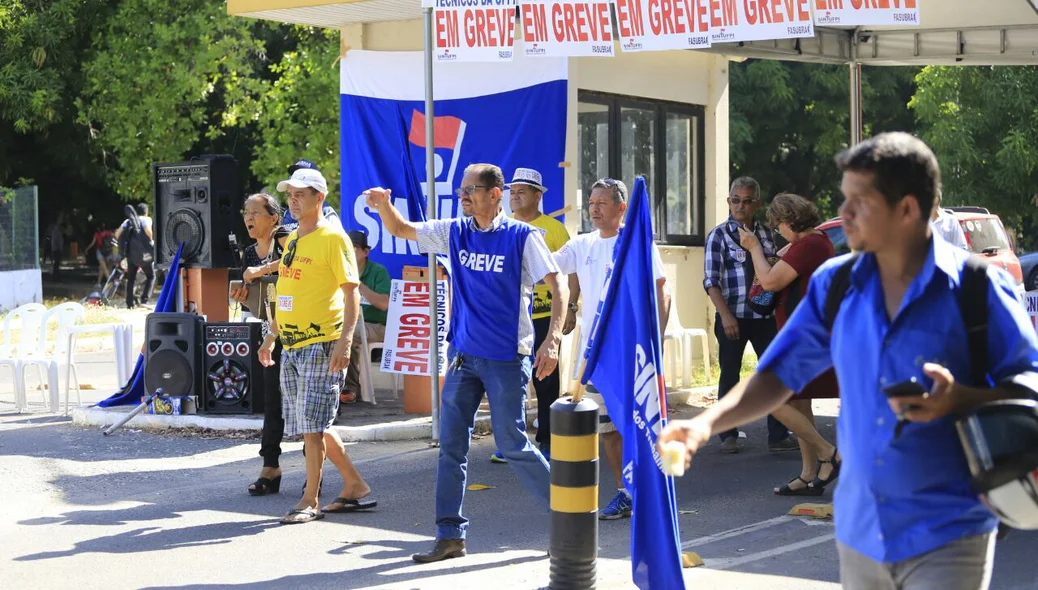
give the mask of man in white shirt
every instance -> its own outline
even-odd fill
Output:
[[[938,235],[954,246],[968,251],[969,247],[966,241],[965,235],[961,225],[957,217],[951,211],[941,208],[941,196],[938,190],[938,196],[931,217],[931,228],[934,234]]]
[[[613,253],[627,208],[628,193],[626,185],[622,181],[606,178],[597,181],[592,185],[588,205],[589,216],[596,231],[579,235],[568,242],[553,255],[561,273],[578,277],[575,285],[571,279],[568,317],[564,325],[564,333],[569,333],[574,325],[578,298],[583,290],[585,296],[582,308],[581,356],[575,362],[578,375],[583,370],[583,355],[599,302],[606,287],[606,278],[613,265]],[[588,396],[599,404],[599,427],[607,460],[613,473],[617,488],[617,494],[608,505],[599,511],[599,519],[610,520],[631,517],[632,501],[622,481],[623,440],[606,411],[604,400],[589,382],[587,388]],[[653,255],[661,333],[665,332],[671,301],[658,249],[653,245]],[[605,332],[604,337],[609,337],[608,326],[600,326]]]

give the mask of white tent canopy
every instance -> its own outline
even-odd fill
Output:
[[[728,55],[821,63],[858,63],[867,65],[1038,65],[1038,16],[1026,0],[919,0],[921,25],[913,27],[878,26],[857,28],[817,27],[813,38],[716,44],[711,51]],[[422,18],[421,0],[358,0],[342,2],[319,0],[228,0],[228,12],[234,15],[281,22],[331,28],[338,28],[352,24],[391,21],[416,20]]]

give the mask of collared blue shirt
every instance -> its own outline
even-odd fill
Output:
[[[758,371],[771,371],[788,387],[797,392],[830,367],[836,368],[841,394],[841,409],[838,425],[838,446],[843,462],[834,498],[836,537],[840,542],[879,562],[901,562],[961,538],[994,531],[998,522],[969,488],[969,470],[951,416],[929,423],[908,423],[898,439],[893,438],[896,420],[881,389],[914,377],[928,388],[933,384],[922,371],[923,363],[934,362],[947,367],[959,382],[970,383],[970,367],[965,328],[958,302],[961,274],[968,254],[935,237],[924,265],[911,284],[893,321],[888,319],[875,257],[869,253],[860,257],[852,270],[849,288],[830,335],[824,325],[824,302],[834,272],[848,257],[833,258],[814,273],[807,296],[760,360]],[[1026,313],[1015,296],[1013,279],[1002,270],[989,267],[988,320],[989,376],[996,381],[1038,369],[1038,339]]]

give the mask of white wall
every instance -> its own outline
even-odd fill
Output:
[[[705,107],[705,231],[709,231],[728,215],[725,201],[728,182],[728,61],[724,56],[691,51],[619,53],[611,58],[576,58],[570,60],[570,98],[567,134],[567,161],[573,165],[568,169],[566,187],[566,204],[577,210],[577,142],[577,90],[589,90],[621,95],[644,97],[697,105]],[[679,316],[684,327],[711,328],[713,311],[702,287],[704,249],[700,247],[661,246],[660,250]],[[571,233],[575,233],[579,225],[579,217],[570,214],[566,221]]]
[[[0,272],[0,312],[6,312],[26,303],[35,302],[42,302],[42,277],[40,269],[29,269]]]

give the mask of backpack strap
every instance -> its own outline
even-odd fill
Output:
[[[830,285],[826,296],[824,310],[824,319],[827,330],[831,332],[850,284],[850,275],[853,267],[859,258],[859,254],[853,254],[849,259],[842,264],[834,271]]]
[[[966,262],[962,274],[958,301],[961,315],[965,325],[967,337],[967,343],[970,361],[972,385],[983,386],[987,384],[988,362],[988,288],[987,263],[972,255]]]

